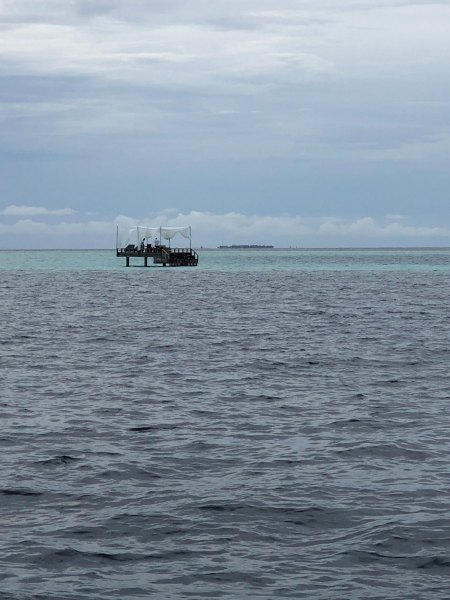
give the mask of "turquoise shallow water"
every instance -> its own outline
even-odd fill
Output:
[[[199,249],[199,269],[223,272],[267,271],[290,270],[301,271],[346,271],[350,270],[373,271],[408,271],[421,272],[450,270],[450,249],[429,249],[329,250],[213,250]],[[7,270],[79,271],[122,271],[125,267],[123,258],[116,258],[114,250],[67,250],[55,251],[43,250],[39,251],[0,251],[0,269]],[[142,259],[132,259],[132,267],[142,267]]]

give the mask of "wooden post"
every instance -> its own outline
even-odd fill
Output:
[[[147,267],[148,265],[148,260],[146,255],[144,258],[144,266]]]
[[[129,260],[129,256],[126,256],[126,267],[129,267],[130,265]]]

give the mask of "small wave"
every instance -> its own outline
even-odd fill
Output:
[[[395,562],[404,566],[405,567],[414,568],[416,567],[415,558],[414,556],[402,555],[386,554],[374,551],[364,550],[354,550],[352,551],[344,551],[341,555],[349,558],[352,563],[357,562],[363,564],[368,564],[380,562],[387,563]]]
[[[131,552],[83,551],[68,547],[61,549],[57,549],[44,552],[36,558],[34,562],[47,568],[59,568],[66,563],[81,566],[88,564],[103,562],[136,563],[150,561],[170,561],[179,557],[183,557],[195,554],[195,552],[189,549],[178,549],[173,551],[149,553],[143,554]]]
[[[418,564],[417,569],[432,570],[450,569],[450,557],[435,556],[435,557],[429,558]]]
[[[7,496],[18,496],[31,497],[35,497],[43,495],[43,494],[44,493],[31,490],[21,489],[4,489],[0,491],[1,494]]]
[[[217,571],[205,572],[194,574],[184,575],[169,579],[161,582],[176,583],[184,585],[188,585],[194,582],[205,582],[229,584],[241,583],[245,584],[249,584],[253,586],[261,586],[273,584],[275,580],[264,575],[258,574],[258,575],[242,571],[229,570],[225,571]]]
[[[210,504],[199,506],[199,509],[204,511],[219,512],[234,512],[246,508],[246,505],[230,505]]]
[[[132,562],[138,560],[140,555],[133,553],[120,553],[98,552],[81,551],[73,548],[62,548],[64,549],[53,550],[45,552],[38,557],[35,562],[49,566],[55,565],[55,563],[61,564],[67,562],[76,563],[104,561],[125,562]]]
[[[348,555],[362,563],[383,562],[395,562],[409,569],[419,569],[435,571],[440,571],[445,570],[446,575],[450,569],[450,556],[439,556],[427,557],[414,555],[392,554],[387,554],[374,551],[353,551],[351,552],[344,552],[343,555]]]
[[[138,432],[158,431],[161,430],[170,430],[177,429],[181,426],[174,424],[159,424],[157,425],[148,425],[138,426],[132,427],[128,429],[129,431]]]
[[[395,444],[385,443],[387,444],[367,444],[356,446],[349,448],[339,449],[335,452],[340,455],[347,455],[347,456],[360,458],[364,456],[369,456],[377,458],[402,458],[406,460],[419,461],[427,460],[427,454],[419,450],[416,450],[405,448]]]
[[[64,464],[65,465],[76,462],[80,461],[82,459],[75,457],[73,457],[69,455],[59,455],[52,458],[44,460],[38,461],[38,464],[47,465],[49,466],[54,465],[60,465]]]
[[[198,507],[202,511],[213,513],[237,513],[252,520],[276,520],[294,525],[304,526],[310,528],[340,528],[349,526],[350,520],[347,513],[344,509],[315,506],[304,507],[274,506],[269,505],[265,506],[260,506],[249,504],[205,504]]]

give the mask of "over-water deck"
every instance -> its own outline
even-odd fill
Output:
[[[198,262],[198,254],[191,248],[171,248],[163,245],[155,246],[148,244],[143,249],[130,245],[125,248],[116,248],[116,257],[125,257],[126,261],[126,266],[130,267],[130,258],[135,257],[142,258],[145,267],[149,266],[149,258],[154,265],[158,265],[174,267],[185,266],[197,266]]]

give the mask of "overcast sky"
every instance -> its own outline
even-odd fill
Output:
[[[194,245],[217,245],[223,243],[271,243],[282,246],[450,245],[450,2],[445,0],[121,0],[0,0],[0,247],[114,247],[116,224],[192,225]]]

